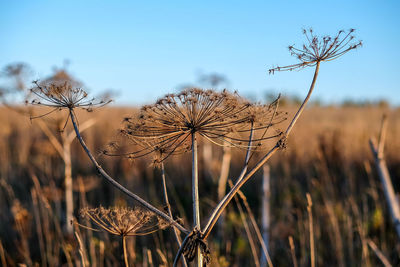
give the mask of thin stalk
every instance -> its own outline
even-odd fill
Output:
[[[122,243],[123,251],[123,255],[125,266],[125,267],[129,267],[127,252],[126,245],[126,236],[124,235],[122,235]]]
[[[290,124],[285,132],[285,136],[288,137],[296,122],[302,113],[312,93],[318,76],[320,64],[320,62],[319,60],[316,64],[315,70],[312,82],[310,88],[306,97],[298,110],[295,115]]]
[[[173,217],[170,204],[169,201],[167,189],[164,164],[165,163],[161,162],[161,172],[163,187],[164,198],[165,204],[167,208],[168,213],[171,218],[173,218]],[[174,227],[173,226],[174,235],[179,247],[181,246],[181,242],[182,242],[179,234],[179,230]],[[187,266],[186,260],[183,255],[182,256],[182,260],[184,267],[188,267]]]
[[[249,225],[246,219],[246,217],[239,201],[239,199],[237,195],[235,195],[234,199],[239,211],[242,222],[247,236],[249,241],[250,246],[254,261],[254,263],[256,267],[260,267],[260,263],[258,257],[256,248],[255,243],[250,230]]]
[[[294,243],[293,238],[292,236],[289,236],[289,242],[291,254],[293,265],[294,267],[298,267],[298,265],[296,257],[295,247]]]
[[[220,200],[225,196],[226,192],[226,187],[229,174],[230,165],[231,161],[231,147],[226,143],[228,142],[224,141],[227,145],[223,147],[223,154],[221,166],[220,173],[218,181],[218,189],[217,191],[218,195],[218,199],[216,200]],[[222,215],[218,222],[218,238],[222,240],[224,239],[224,237],[225,233],[223,229],[225,224],[225,214],[222,214]]]
[[[181,254],[183,253],[183,249],[189,240],[189,239],[191,235],[189,233],[184,239],[182,242],[182,243],[176,255],[174,260],[173,267],[177,267],[178,262]]]
[[[82,266],[85,267],[86,267],[87,259],[86,255],[85,254],[85,249],[83,245],[82,241],[78,232],[79,231],[75,231],[74,233],[79,245],[79,253],[81,257]]]
[[[193,213],[194,229],[201,229],[200,220],[199,202],[198,183],[198,158],[197,143],[196,136],[195,132],[192,132],[192,193],[193,209]],[[198,267],[202,267],[203,265],[203,258],[202,256],[200,247],[198,247],[197,250],[197,265]]]
[[[311,197],[309,193],[306,194],[307,202],[307,207],[309,227],[309,235],[310,249],[311,267],[315,267],[315,250],[314,233],[313,224],[312,205],[312,201]]]
[[[77,137],[81,145],[85,151],[91,161],[95,166],[99,173],[104,178],[109,182],[115,187],[130,197],[138,202],[144,207],[161,217],[168,221],[173,226],[179,229],[182,233],[188,234],[189,232],[188,230],[179,224],[166,214],[153,206],[135,194],[130,191],[119,183],[106,173],[96,160],[86,145],[80,133],[78,128],[77,123],[73,110],[70,110],[70,114],[72,123]]]
[[[229,171],[231,159],[231,148],[227,145],[223,147],[223,155],[222,160],[220,173],[218,181],[218,200],[222,199],[223,197],[226,193],[226,186],[229,174]]]
[[[279,141],[248,173],[244,175],[242,179],[238,179],[237,181],[230,191],[219,203],[209,218],[205,226],[202,231],[203,233],[203,238],[206,239],[210,233],[216,222],[222,213],[233,197],[238,191],[254,174],[257,171],[280,149]],[[292,120],[290,124],[285,132],[285,138],[287,138],[299,117],[302,113],[314,89],[318,75],[319,71],[320,62],[317,61],[312,82],[307,95],[299,109]]]
[[[270,186],[270,168],[268,164],[263,165],[263,181],[262,186],[263,190],[262,199],[262,216],[261,214],[262,220],[262,236],[260,232],[260,242],[265,255],[261,257],[261,266],[265,266],[267,260],[269,267],[273,267],[272,262],[270,258],[268,250],[270,236],[269,238],[270,224],[271,217],[270,210],[271,195]],[[256,233],[259,231],[258,227],[255,227]],[[246,204],[246,209],[248,205],[250,205]],[[251,212],[250,206],[249,211]],[[254,218],[254,216],[251,217]]]
[[[224,152],[222,160],[221,172],[219,180],[218,189],[218,200],[221,200],[226,193],[226,185],[228,180],[229,170],[231,159],[231,148],[228,146],[224,146]],[[247,170],[248,164],[250,157],[254,128],[254,125],[252,121],[251,125],[251,129],[249,137],[248,145],[243,168],[240,175],[239,174],[238,180],[242,179],[245,174]],[[220,233],[223,233],[222,228],[223,223],[224,225],[224,216],[222,216],[220,221],[219,219],[220,230],[221,229]]]
[[[392,267],[392,265],[384,254],[379,249],[375,243],[370,239],[367,239],[367,242],[369,246],[374,252],[379,259],[385,267]]]
[[[73,197],[73,187],[71,157],[71,143],[75,137],[75,133],[76,132],[72,131],[67,134],[66,132],[62,131],[61,138],[61,142],[57,139],[55,135],[51,132],[47,125],[39,118],[38,124],[42,131],[48,138],[50,142],[62,158],[64,162],[64,175],[66,211],[66,223],[65,228],[67,233],[73,235],[73,228],[71,223],[70,223],[73,219],[74,204]],[[93,118],[84,122],[80,127],[80,132],[82,132],[94,125],[96,121]]]
[[[73,234],[73,228],[71,222],[74,218],[73,214],[74,210],[73,193],[72,167],[71,160],[71,147],[70,143],[66,143],[65,136],[66,135],[62,134],[63,142],[63,149],[64,171],[64,175],[65,181],[64,179],[65,187],[65,192],[66,214],[66,230],[68,234]]]
[[[31,192],[31,194],[33,206],[33,213],[36,227],[36,231],[38,239],[40,254],[41,254],[42,266],[47,266],[47,261],[45,247],[44,243],[42,225],[40,215],[39,206],[38,201],[39,203],[39,198],[38,198],[36,189],[32,187]]]
[[[387,128],[387,118],[385,115],[382,120],[378,144],[377,144],[375,138],[370,138],[369,142],[371,150],[373,153],[378,174],[383,187],[386,200],[389,207],[390,214],[392,218],[398,237],[400,238],[400,206],[395,193],[391,178],[389,173],[384,155],[384,145],[386,136]]]
[[[251,170],[241,179],[236,182],[236,183],[228,193],[219,203],[208,220],[206,225],[203,230],[203,238],[206,239],[217,221],[226,207],[238,191],[254,174],[259,168],[261,168],[264,163],[271,158],[273,154],[279,150],[279,146],[275,145],[255,166],[252,170]]]
[[[244,166],[237,180],[238,181],[242,179],[246,173],[248,168],[248,164],[250,159],[251,148],[253,141],[254,128],[254,124],[252,121],[251,126],[251,130],[249,135],[249,139],[246,154],[244,164]]]
[[[273,267],[273,264],[269,255],[267,247],[265,243],[261,234],[261,232],[258,226],[253,213],[248,202],[246,197],[240,189],[238,193],[238,194],[242,200],[245,208],[249,216],[250,221],[253,227],[257,237],[260,243],[264,254],[266,259],[267,259],[268,265],[269,267]]]

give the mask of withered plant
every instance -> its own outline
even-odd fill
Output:
[[[147,235],[164,228],[168,226],[167,222],[153,212],[139,208],[114,207],[110,208],[99,207],[97,208],[85,208],[81,210],[81,215],[86,218],[89,219],[103,231],[116,235],[121,237],[121,244],[125,266],[129,267],[126,245],[126,237],[131,236]],[[89,227],[79,224],[78,225],[84,228],[88,228]],[[91,228],[89,229],[97,231]]]
[[[301,49],[290,46],[289,50],[300,62],[289,66],[272,68],[270,72],[301,69],[309,66],[315,68],[313,77],[307,94],[285,131],[280,131],[273,133],[267,132],[272,126],[282,120],[277,110],[277,102],[269,106],[270,111],[266,112],[261,120],[264,124],[258,125],[253,115],[260,113],[251,110],[254,106],[236,95],[225,92],[215,92],[210,90],[190,89],[176,95],[168,95],[158,101],[153,105],[143,107],[138,118],[127,118],[123,133],[136,143],[146,144],[141,149],[125,154],[133,158],[142,156],[162,150],[164,154],[159,158],[161,162],[179,150],[190,150],[192,155],[192,189],[193,211],[193,227],[189,229],[185,228],[171,217],[171,213],[167,214],[152,205],[127,189],[106,173],[96,160],[82,138],[74,109],[83,108],[91,110],[92,106],[100,106],[106,103],[87,100],[87,95],[82,89],[75,89],[67,84],[61,85],[42,85],[37,83],[33,93],[40,98],[31,103],[48,106],[57,109],[67,108],[77,137],[84,150],[100,174],[114,186],[135,200],[142,206],[162,218],[172,226],[186,235],[175,258],[174,267],[183,253],[189,261],[197,258],[197,267],[209,262],[209,250],[207,244],[207,239],[219,218],[232,199],[249,179],[278,151],[286,147],[288,138],[295,124],[302,113],[314,89],[318,75],[321,62],[335,59],[360,46],[361,42],[353,43],[353,29],[347,32],[341,31],[334,37],[327,36],[320,38],[314,35],[313,30],[304,31],[307,41]],[[238,147],[246,150],[246,154],[241,172],[237,178],[232,180],[234,184],[229,191],[217,204],[202,227],[200,220],[198,184],[197,140],[201,137],[217,145]],[[258,161],[250,166],[251,155],[260,142],[272,138],[277,138],[275,145],[264,153]]]
[[[74,109],[77,108],[81,108],[91,112],[94,107],[103,106],[111,101],[97,101],[94,99],[87,100],[88,95],[82,88],[73,88],[67,83],[59,85],[55,84],[42,85],[36,81],[34,81],[35,87],[31,89],[32,91],[38,98],[31,100],[30,103],[34,105],[40,105],[54,108],[49,112],[40,116],[48,115],[48,114],[57,110],[68,109],[68,120],[70,117],[74,128],[77,138],[91,161],[102,176],[114,186],[137,201],[146,208],[154,212],[185,232],[188,231],[170,218],[164,213],[156,208],[127,189],[106,173],[96,160],[84,141],[80,133],[78,122]]]
[[[193,214],[193,238],[201,232],[198,184],[198,138],[202,137],[206,140],[220,146],[232,146],[246,149],[250,151],[258,147],[262,141],[280,136],[280,133],[270,135],[266,132],[273,125],[282,121],[282,117],[276,110],[277,101],[269,105],[264,106],[251,104],[240,97],[236,94],[232,94],[225,90],[221,92],[194,88],[185,90],[178,94],[169,94],[152,105],[144,106],[136,117],[125,119],[125,127],[121,132],[135,143],[145,144],[141,149],[124,154],[132,158],[141,157],[153,152],[162,152],[158,161],[163,161],[179,150],[192,150],[192,192]],[[202,266],[203,262],[208,262],[208,249],[205,242],[201,240],[199,242],[195,241],[191,247],[188,246],[184,253],[187,259],[191,261],[198,255],[197,265]],[[259,115],[264,115],[260,121]]]
[[[314,89],[318,75],[321,62],[333,60],[358,47],[362,44],[361,42],[353,43],[354,38],[351,34],[355,31],[352,29],[347,32],[341,31],[334,37],[325,36],[322,39],[314,35],[311,29],[308,31],[304,30],[307,42],[302,49],[298,49],[292,46],[289,47],[289,51],[301,62],[299,63],[283,67],[277,67],[270,70],[269,73],[274,73],[275,71],[300,69],[308,66],[315,67],[314,75],[307,95],[291,121],[289,125],[277,142],[253,167],[252,169],[248,170],[249,163],[248,156],[251,149],[249,145],[242,171],[231,189],[217,205],[199,234],[187,236],[183,243],[174,263],[176,265],[180,253],[184,253],[188,246],[191,247],[193,242],[200,244],[199,239],[204,242],[206,240],[218,219],[228,204],[244,184],[278,151],[286,147],[287,139],[296,122],[302,113]],[[253,139],[250,137],[249,142]]]
[[[35,117],[31,117],[31,119],[39,118],[50,114],[58,110],[67,109],[73,114],[75,108],[80,108],[90,112],[94,109],[92,108],[100,107],[106,105],[112,101],[110,100],[106,101],[102,100],[97,101],[95,98],[88,99],[88,94],[83,89],[78,87],[74,87],[67,81],[60,83],[52,83],[54,82],[46,83],[41,83],[38,81],[34,81],[34,87],[30,89],[32,96],[32,100],[27,100],[30,104],[43,106],[51,108],[51,111],[41,115]],[[70,116],[68,118],[65,125],[66,125]]]
[[[141,150],[128,152],[130,158],[142,157],[155,151],[164,150],[170,152],[164,153],[164,158],[160,159],[162,161],[172,154],[177,150],[192,150],[195,139],[201,137],[217,145],[224,146],[228,145],[238,147],[247,148],[248,138],[234,133],[248,133],[254,131],[265,130],[269,128],[271,124],[264,124],[259,127],[249,127],[255,123],[255,115],[257,111],[262,111],[265,116],[262,118],[267,119],[276,115],[276,110],[274,104],[262,107],[251,104],[238,96],[236,93],[232,94],[225,90],[221,92],[193,88],[185,90],[178,94],[169,94],[158,100],[155,104],[142,107],[138,116],[124,119],[125,123],[125,127],[121,132],[126,136],[133,141],[145,143],[146,141],[150,141],[148,145],[142,146]],[[257,141],[269,139],[276,136],[264,136]],[[188,140],[191,145],[187,146]]]
[[[38,98],[30,101],[31,104],[36,105],[41,105],[53,108],[51,111],[44,114],[38,117],[45,116],[57,110],[66,109],[68,110],[68,118],[66,122],[67,123],[70,117],[77,138],[87,154],[92,163],[94,164],[100,175],[117,188],[135,200],[146,209],[158,216],[161,217],[171,225],[175,226],[180,232],[189,233],[189,231],[174,220],[169,216],[149,203],[130,191],[106,173],[96,160],[84,141],[80,133],[79,126],[74,109],[77,108],[81,108],[91,112],[94,107],[102,106],[109,102],[103,101],[98,101],[94,99],[87,100],[87,93],[83,90],[79,88],[74,88],[67,83],[59,84],[40,84],[38,81],[34,82],[35,87],[31,89],[34,94]]]

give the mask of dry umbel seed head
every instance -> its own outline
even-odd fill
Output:
[[[161,161],[176,153],[184,152],[191,149],[190,143],[193,132],[217,145],[226,146],[226,145],[247,148],[248,136],[243,137],[243,133],[254,131],[254,127],[249,126],[257,120],[257,130],[263,130],[280,121],[277,119],[269,119],[277,114],[273,104],[265,108],[263,113],[265,125],[260,127],[261,119],[257,118],[252,110],[253,105],[241,98],[236,93],[232,94],[225,90],[221,92],[192,88],[177,94],[169,94],[152,105],[144,106],[136,117],[124,118],[124,127],[120,132],[140,149],[122,155],[134,158],[144,156],[157,151],[160,155],[157,160]],[[263,140],[272,137],[264,135]]]
[[[80,211],[82,217],[90,219],[94,223],[102,230],[115,235],[123,236],[146,235],[165,228],[170,225],[170,224],[154,213],[137,207],[133,209],[126,207],[113,207],[109,208],[99,207],[97,208],[85,208]],[[86,227],[81,225],[79,226]]]
[[[347,31],[341,30],[334,37],[328,36],[321,37],[315,36],[313,30],[309,29],[310,30],[303,30],[303,34],[305,35],[307,41],[302,48],[297,48],[292,45],[288,47],[290,53],[298,59],[300,63],[282,67],[271,68],[268,73],[272,74],[276,71],[289,71],[304,68],[308,66],[315,66],[319,62],[333,60],[343,55],[351,50],[358,48],[362,45],[361,41],[354,42],[354,38],[353,34],[356,30],[352,29]]]
[[[111,101],[102,101],[104,100],[97,101],[93,98],[88,100],[88,95],[83,89],[79,88],[75,88],[67,82],[61,83],[63,84],[57,83],[42,84],[37,81],[34,81],[35,87],[30,90],[37,98],[33,99],[30,103],[35,105],[39,105],[51,107],[56,108],[66,108],[70,109],[77,108],[81,108],[85,109],[89,111],[94,107],[102,106],[109,103]]]
[[[38,105],[52,108],[51,111],[42,115],[30,118],[32,119],[45,116],[57,110],[66,109],[73,111],[73,109],[78,108],[82,108],[89,112],[93,111],[93,108],[103,106],[111,102],[111,100],[97,100],[93,98],[88,99],[88,95],[84,90],[80,88],[74,87],[66,81],[62,83],[56,82],[58,83],[39,83],[38,81],[34,81],[34,87],[30,89],[31,92],[34,98],[30,100],[26,100],[26,104]]]

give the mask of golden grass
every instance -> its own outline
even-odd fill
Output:
[[[380,262],[368,246],[371,240],[393,265],[400,262],[396,255],[399,250],[379,183],[372,165],[372,156],[368,146],[369,137],[378,135],[382,115],[385,111],[390,116],[385,153],[395,188],[399,193],[400,159],[398,155],[400,148],[400,110],[375,107],[333,107],[313,107],[306,109],[290,136],[287,149],[279,153],[271,160],[271,234],[270,247],[272,260],[276,266],[294,264],[290,257],[296,257],[298,266],[307,266],[310,259],[306,193],[310,192],[313,202],[313,213],[316,265],[374,265]],[[1,106],[0,113],[0,223],[1,259],[11,266],[21,263],[47,262],[52,267],[62,262],[74,265],[80,256],[77,241],[63,234],[60,229],[66,224],[63,217],[64,199],[48,192],[63,190],[63,163],[54,149],[35,121]],[[92,117],[96,119],[96,124],[83,133],[87,144],[97,155],[105,168],[130,189],[160,208],[163,204],[160,173],[149,166],[150,160],[145,158],[132,162],[118,157],[106,157],[100,153],[110,141],[116,140],[124,118],[138,111],[133,108],[104,107],[93,112],[79,111],[78,116],[80,124]],[[184,154],[166,160],[167,181],[172,209],[184,219],[191,215],[190,198],[190,163]],[[243,264],[252,256],[248,247],[243,228],[235,208],[231,204],[227,212],[227,226],[224,235],[224,240],[214,239],[209,241],[213,247],[218,248],[215,254],[231,263]],[[130,261],[141,267],[148,247],[156,246],[166,258],[160,259],[152,258],[156,262],[171,261],[177,248],[171,234],[166,231],[149,238],[127,240],[127,247],[136,250]],[[76,216],[80,207],[104,205],[127,204],[127,199],[97,178],[99,183],[87,190],[81,187],[75,192]],[[117,240],[86,231],[80,233],[88,262],[98,259],[110,262],[118,262]],[[200,186],[203,216],[208,216],[210,209],[217,200],[217,175],[222,158],[222,148],[213,147],[212,156],[213,167],[210,172],[202,171],[205,161],[200,158],[200,178],[204,181]],[[78,177],[94,179],[95,170],[75,140],[72,147],[74,185],[78,184]],[[258,219],[261,200],[260,174],[242,188]],[[16,200],[22,210],[26,210],[32,219],[20,232],[18,218],[13,215],[12,208]],[[67,114],[57,113],[43,119],[57,136],[57,125],[64,125]],[[244,151],[233,149],[231,173],[238,172],[235,162],[243,162]],[[296,109],[288,107],[289,120]],[[35,109],[35,114],[40,114],[45,109]],[[35,225],[35,221],[43,223],[41,228]],[[43,243],[40,247],[36,245],[39,239]]]

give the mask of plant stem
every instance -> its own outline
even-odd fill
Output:
[[[126,236],[124,235],[122,235],[122,243],[123,251],[123,255],[125,266],[125,267],[129,267],[127,252],[126,247]]]
[[[238,191],[254,174],[259,168],[261,168],[264,163],[271,158],[273,154],[279,150],[279,146],[275,145],[256,165],[256,166],[241,179],[236,182],[236,183],[224,198],[220,201],[218,205],[214,210],[202,232],[203,232],[203,239],[207,238],[216,222],[226,207]]]
[[[238,191],[254,174],[259,169],[281,148],[278,142],[247,174],[243,176],[243,178],[237,180],[235,184],[228,193],[219,203],[207,221],[206,225],[203,229],[203,238],[206,239],[210,233],[212,229],[226,207]],[[320,62],[317,62],[312,82],[307,95],[285,132],[285,137],[287,138],[299,117],[302,113],[313,91],[318,76],[319,70]],[[244,167],[247,168],[247,166]]]
[[[390,175],[387,166],[384,156],[384,146],[387,129],[387,118],[385,115],[382,119],[382,121],[378,143],[376,141],[373,137],[369,141],[370,147],[375,159],[375,163],[378,173],[383,189],[387,203],[389,207],[389,211],[393,221],[398,236],[400,239],[400,206],[396,196]]]
[[[290,247],[292,260],[293,264],[294,267],[298,267],[298,263],[297,262],[295,248],[293,238],[294,237],[290,236],[287,238],[289,239],[289,243]]]
[[[73,189],[72,170],[72,166],[71,161],[72,163],[71,151],[71,147],[70,143],[66,143],[65,136],[64,132],[61,136],[62,136],[63,158],[64,162],[65,192],[66,214],[66,230],[68,234],[72,234],[73,233],[73,229],[71,221],[73,220],[74,205],[73,196]]]
[[[234,198],[238,209],[245,231],[249,241],[250,247],[253,257],[254,263],[256,267],[260,267],[260,263],[257,254],[257,252],[254,240],[247,221],[246,217],[239,201],[239,199],[237,195],[236,194]]]
[[[195,132],[192,132],[192,183],[193,213],[194,229],[201,229],[200,220],[199,202],[198,181],[198,156],[197,143],[196,136]],[[199,246],[197,249],[197,265],[198,267],[202,267],[203,258],[201,254],[201,250]]]
[[[253,141],[254,128],[254,124],[252,121],[251,126],[251,130],[249,135],[249,139],[246,154],[244,164],[244,166],[236,182],[236,183],[242,179],[246,173],[248,168],[248,164],[250,159],[251,148]]]
[[[285,135],[287,138],[290,133],[295,124],[302,113],[312,93],[315,86],[316,81],[318,76],[320,64],[320,62],[319,60],[316,64],[313,79],[310,88],[306,97],[298,110],[295,115],[290,124],[285,132]]]
[[[273,265],[269,255],[267,247],[265,243],[261,234],[261,232],[257,224],[256,220],[248,202],[246,197],[243,192],[239,190],[238,194],[241,199],[249,217],[251,223],[258,239],[260,243],[265,257],[267,261],[269,267],[273,267]],[[263,167],[268,166],[267,164]],[[260,265],[264,266],[263,264]]]
[[[313,224],[312,205],[312,201],[311,197],[309,193],[306,194],[307,202],[307,207],[309,226],[309,230],[310,248],[311,267],[315,267],[315,248],[314,235]]]
[[[170,204],[169,201],[166,183],[165,172],[164,164],[165,163],[161,162],[161,173],[163,186],[164,200],[170,217],[173,218],[173,217]],[[181,239],[179,234],[179,230],[174,227],[173,229],[176,241],[177,241],[179,248],[181,245]],[[186,260],[183,255],[182,256],[182,260],[184,267],[188,267],[187,266]]]
[[[70,110],[70,115],[71,119],[76,135],[81,145],[85,151],[92,163],[94,164],[100,175],[113,185],[115,187],[130,197],[138,202],[144,207],[166,220],[173,226],[177,228],[184,233],[187,234],[190,232],[188,230],[179,224],[169,216],[163,212],[159,210],[138,196],[127,189],[106,173],[103,169],[98,163],[86,145],[80,133],[78,128],[77,123],[73,110]]]

